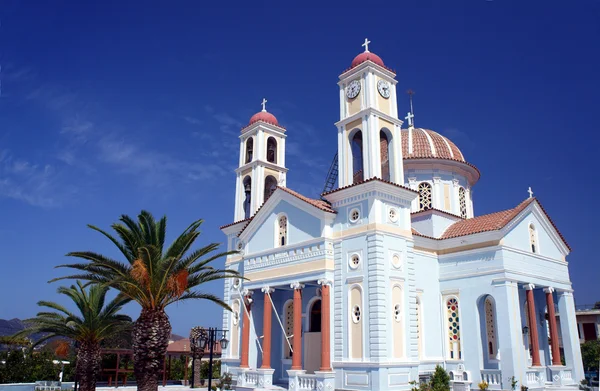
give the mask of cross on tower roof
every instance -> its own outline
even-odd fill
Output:
[[[406,117],[405,118],[408,122],[409,127],[413,127],[414,125],[413,121],[414,115],[410,112],[408,112]]]
[[[365,47],[365,52],[369,52],[368,45],[372,42],[367,39],[369,38],[365,38],[365,41],[361,46]]]
[[[528,187],[529,198],[532,198],[533,196],[533,192],[531,188],[532,187]]]
[[[262,104],[262,112],[266,112],[266,105],[267,101],[264,97],[261,104]]]

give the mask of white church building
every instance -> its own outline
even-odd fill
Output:
[[[476,388],[480,381],[487,381],[491,390],[510,389],[510,376],[531,389],[574,389],[584,377],[568,263],[569,246],[537,199],[515,200],[513,208],[475,217],[471,193],[481,174],[453,142],[435,131],[415,127],[411,112],[406,117],[406,125],[399,119],[395,73],[376,55],[368,50],[367,40],[364,50],[339,77],[340,120],[336,123],[338,146],[337,159],[330,173],[330,189],[315,200],[288,189],[285,147],[288,132],[264,106],[241,131],[239,165],[236,170],[235,223],[220,227],[227,237],[228,248],[240,252],[227,258],[225,267],[239,271],[244,279],[225,280],[224,296],[234,312],[223,311],[223,328],[229,330],[230,343],[223,353],[222,370],[237,377],[238,389],[285,388],[292,390],[409,390],[411,381],[425,380],[439,364],[450,374],[453,390]],[[289,136],[301,140],[290,128]]]

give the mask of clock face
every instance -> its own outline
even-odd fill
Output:
[[[379,80],[377,84],[378,91],[383,98],[389,98],[390,94],[390,83],[384,80]]]
[[[346,94],[349,99],[353,99],[354,98],[359,94],[361,87],[360,83],[358,80],[354,80],[348,84],[346,91]]]

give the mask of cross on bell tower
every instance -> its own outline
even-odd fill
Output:
[[[361,46],[365,47],[365,52],[369,52],[369,50],[368,45],[372,42],[367,39],[369,38],[365,38],[365,40],[363,44]]]

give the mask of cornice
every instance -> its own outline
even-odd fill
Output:
[[[373,107],[366,107],[358,112],[335,123],[336,127],[344,126],[349,123],[360,119],[364,116],[371,115],[384,119],[396,125],[401,126],[403,123],[403,121],[397,118],[391,116]]]

